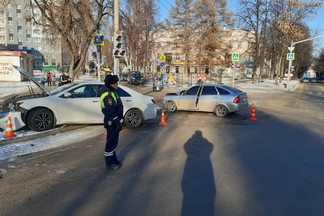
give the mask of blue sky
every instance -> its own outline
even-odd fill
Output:
[[[324,35],[324,23],[323,25],[324,19],[324,8],[321,8],[316,16],[308,20],[307,21],[307,22],[311,29],[314,37],[317,36]],[[174,0],[158,0],[159,6],[160,8],[161,18],[166,17],[168,14],[168,10],[170,9],[171,5],[174,5]],[[313,41],[314,47],[315,47],[314,54],[318,56],[320,49],[324,48],[324,37],[320,38]],[[228,0],[228,4],[230,9],[235,11],[236,9],[238,0]],[[316,30],[318,32],[315,34]]]

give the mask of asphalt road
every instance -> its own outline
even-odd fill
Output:
[[[106,137],[100,136],[59,148],[21,157],[13,161],[0,164],[0,168],[8,170],[2,177],[0,191],[1,196],[0,215],[160,215],[272,215],[324,215],[323,203],[324,199],[324,135],[322,130],[324,119],[324,92],[323,85],[308,83],[300,85],[294,92],[263,88],[257,89],[250,88],[242,89],[248,92],[249,102],[255,104],[257,121],[250,121],[250,110],[244,110],[222,119],[208,113],[180,112],[166,114],[167,126],[159,126],[159,118],[147,122],[140,128],[122,130],[117,152],[124,165],[119,171],[112,171],[105,169],[103,151]],[[148,89],[142,89],[144,94],[155,95],[159,104],[163,93],[152,92]]]

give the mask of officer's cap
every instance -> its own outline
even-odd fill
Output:
[[[108,85],[118,83],[119,79],[117,75],[107,75],[104,81],[106,85],[107,84]]]

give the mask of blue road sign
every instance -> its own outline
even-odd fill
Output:
[[[102,34],[98,34],[96,35],[95,36],[94,41],[94,45],[101,46],[105,45],[104,44],[104,35]]]
[[[287,53],[287,60],[294,60],[295,56],[294,58],[294,53]]]
[[[97,58],[97,54],[98,53],[94,52],[93,51],[92,56],[95,60]]]
[[[159,64],[163,67],[165,64],[166,63],[162,62]]]
[[[232,53],[232,61],[239,61],[239,53]]]

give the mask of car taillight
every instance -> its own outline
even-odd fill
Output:
[[[153,99],[150,100],[154,103],[152,104],[156,104],[155,100]]]
[[[241,101],[239,96],[237,96],[233,101],[233,103],[240,103],[240,101]]]

